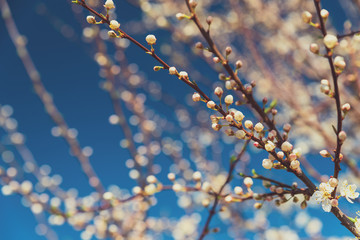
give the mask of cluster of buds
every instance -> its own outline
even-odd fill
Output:
[[[323,79],[321,80],[320,91],[327,95],[329,95],[331,93],[330,84],[328,80],[327,79]]]
[[[346,65],[346,63],[343,57],[339,56],[336,56],[334,60],[334,64],[336,73],[339,74],[345,69]]]
[[[212,124],[212,126],[213,130],[218,131],[223,127],[221,126],[223,125],[219,124],[219,118],[215,115],[211,115],[210,117]]]
[[[237,85],[235,81],[233,80],[227,80],[225,83],[225,88],[229,90],[230,90],[234,89],[234,91]]]
[[[144,187],[143,194],[150,196],[153,195],[161,190],[162,186],[161,184],[158,184],[158,182],[157,178],[153,175],[149,175],[146,179],[146,180],[148,184]]]

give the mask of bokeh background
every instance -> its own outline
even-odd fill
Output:
[[[129,169],[125,167],[125,162],[129,157],[128,152],[118,145],[123,138],[123,132],[116,126],[111,125],[108,120],[113,111],[108,93],[101,88],[102,79],[99,75],[99,66],[94,60],[94,53],[90,45],[83,41],[81,24],[86,22],[83,18],[81,23],[74,15],[70,1],[42,1],[10,0],[9,4],[20,32],[26,37],[29,51],[46,87],[53,97],[56,104],[71,128],[78,130],[78,138],[82,147],[91,146],[93,150],[91,161],[96,172],[106,187],[113,185],[130,190],[137,183],[128,177]],[[54,137],[50,134],[54,124],[46,113],[42,104],[34,92],[33,88],[6,30],[3,20],[0,18],[0,105],[11,105],[14,111],[13,116],[17,121],[19,131],[26,135],[26,143],[33,153],[39,165],[43,165],[44,170],[61,176],[63,189],[77,189],[79,196],[88,195],[92,190],[77,161],[69,155],[69,149],[63,139]],[[42,231],[30,210],[22,205],[22,197],[17,195],[6,196],[0,195],[0,239],[8,240],[27,239],[46,239],[41,235]],[[140,68],[147,78],[161,86],[162,90],[184,104],[188,102],[192,92],[188,87],[175,79],[170,79],[167,73],[160,72],[154,73],[152,69],[155,63],[151,58],[136,48],[130,46],[127,55],[128,61],[132,68]],[[143,17],[142,11],[135,5],[126,1],[116,1],[117,18],[124,30],[134,32],[134,37],[145,44],[144,38],[149,32],[139,32],[135,29]],[[177,197],[171,191],[158,194],[158,204],[149,211],[152,216],[168,216],[175,219],[185,213],[183,209],[177,207]],[[349,236],[349,234],[331,214],[319,211],[319,207],[306,211],[315,219],[326,219],[321,232],[323,236]],[[177,116],[171,108],[148,96],[152,109],[169,122],[175,122]],[[66,224],[60,227],[56,226],[53,229],[62,240],[79,239],[80,232],[73,229]],[[275,212],[268,216],[271,226],[280,227],[295,219],[295,212],[281,217]],[[337,1],[324,1],[325,7],[331,12],[337,12],[337,26],[340,30],[345,19]],[[217,73],[198,60],[194,60],[198,71],[206,78],[217,79]],[[166,182],[166,174],[171,163],[164,157],[159,157],[155,162],[163,168],[158,177]],[[232,150],[231,145],[221,144],[221,153],[225,170]],[[157,29],[156,34],[159,44],[164,43],[170,38],[168,32]],[[232,239],[225,230],[219,233],[209,235],[209,239]],[[306,231],[293,224],[287,227],[297,229],[299,236],[305,238]],[[261,158],[265,156],[251,149],[251,159]],[[264,172],[260,165],[251,162],[248,169],[255,168],[260,172]],[[325,174],[332,169],[321,163],[317,163]],[[293,177],[285,173],[283,180],[291,183]],[[224,227],[218,219],[214,219],[212,226]],[[243,215],[253,216],[254,212],[250,207]],[[175,137],[180,132],[170,131],[169,136]],[[207,216],[207,210],[200,210],[201,217]],[[241,178],[237,177],[235,182],[241,184]],[[211,91],[211,86],[205,86],[206,91]],[[315,154],[308,157],[310,159],[319,157]],[[170,235],[164,235],[164,239],[171,239]],[[255,238],[250,233],[247,238]],[[355,212],[356,207],[348,211]],[[244,109],[245,113],[251,115],[248,111]],[[164,60],[170,60],[165,55]],[[268,208],[274,208],[270,203]],[[199,226],[203,226],[204,219]],[[198,110],[193,109],[193,114]]]

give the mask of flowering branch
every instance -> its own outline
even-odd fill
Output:
[[[347,37],[350,37],[355,35],[360,34],[360,30],[356,31],[352,31],[349,33],[340,35],[339,33],[337,36],[337,38],[340,39]]]
[[[263,109],[255,100],[252,94],[252,91],[247,91],[242,83],[229,64],[227,59],[223,56],[212,39],[209,31],[205,30],[198,17],[195,12],[195,8],[192,7],[189,0],[185,0],[187,6],[191,14],[191,19],[196,25],[204,38],[207,42],[210,50],[215,56],[219,58],[221,63],[232,79],[236,81],[240,91],[245,95],[248,102],[256,112],[260,115],[263,120],[268,126],[270,130],[276,131],[276,137],[278,141],[278,145],[282,145],[283,142],[284,144],[284,140],[281,136],[274,123],[267,115]],[[286,162],[281,159],[277,156],[275,152],[269,153],[284,166],[286,166],[288,170],[292,172],[308,186],[311,191],[315,191],[316,187],[312,182],[302,171],[298,172],[290,167],[290,161]],[[264,148],[265,144],[260,141],[260,145]]]
[[[210,223],[216,212],[216,208],[218,205],[220,200],[219,196],[221,195],[223,190],[225,187],[231,180],[233,176],[233,172],[235,168],[237,163],[238,163],[245,152],[247,146],[249,142],[249,140],[247,140],[239,154],[237,156],[235,160],[231,161],[227,176],[225,183],[221,186],[219,191],[215,194],[214,198],[215,196],[214,202],[210,210],[205,224],[201,232],[201,234],[198,240],[202,240],[209,232],[209,227]]]
[[[327,44],[326,41],[329,37],[326,29],[324,20],[322,16],[321,11],[320,0],[314,0],[316,10],[320,23],[319,27],[322,34],[324,38],[324,41],[327,53],[326,57],[328,61],[330,67],[333,80],[334,88],[334,96],[336,104],[337,116],[337,127],[336,131],[337,139],[337,144],[335,153],[334,164],[335,162],[334,171],[334,178],[338,178],[339,173],[341,169],[340,166],[340,159],[341,147],[343,142],[340,138],[340,134],[342,130],[342,123],[343,119],[340,100],[340,95],[338,83],[338,74],[342,73],[337,73],[335,68],[334,61],[332,57],[332,48],[336,46],[330,46],[333,44]],[[335,186],[332,196],[334,197],[336,192],[336,188]]]

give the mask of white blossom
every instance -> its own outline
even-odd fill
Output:
[[[329,183],[321,183],[319,186],[319,190],[315,191],[312,197],[313,199],[319,203],[321,202],[322,203],[322,207],[325,212],[330,212],[332,207],[331,204],[330,200],[331,194],[334,189],[335,188],[331,187]]]
[[[358,197],[359,196],[359,192],[356,192],[357,186],[354,184],[348,185],[348,181],[346,180],[344,180],[341,185],[340,190],[340,192],[341,196],[345,197],[350,203],[352,203],[354,202],[350,199],[354,199]]]

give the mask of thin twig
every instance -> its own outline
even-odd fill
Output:
[[[236,165],[240,160],[242,156],[245,152],[247,146],[249,142],[249,140],[247,140],[244,145],[240,153],[238,154],[236,159],[230,163],[229,172],[228,170],[227,178],[224,184],[221,186],[219,191],[215,194],[214,199],[215,197],[214,202],[209,212],[209,214],[205,224],[203,228],[200,236],[198,240],[202,240],[208,233],[209,231],[209,227],[210,223],[216,212],[216,207],[218,206],[220,199],[219,195],[220,196],[222,193],[222,192],[225,187],[231,180],[233,176],[233,172],[236,166]]]

